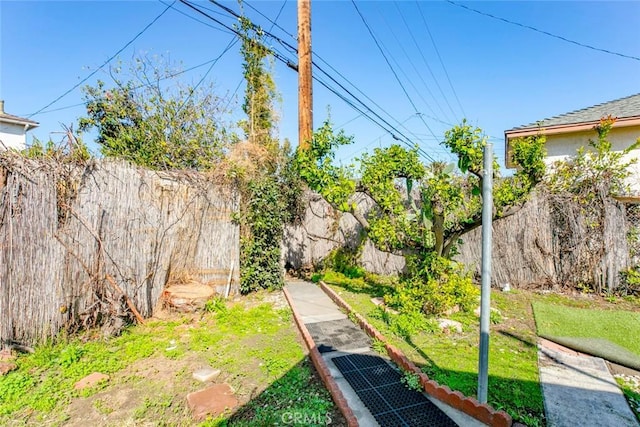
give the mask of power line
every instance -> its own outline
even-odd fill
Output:
[[[528,29],[578,46],[608,54],[630,59],[640,61],[640,57],[625,54],[593,46],[580,42],[528,25],[517,22],[478,10],[456,2],[451,0],[444,0],[453,5],[481,15],[507,23],[513,25]]]
[[[367,110],[373,114],[387,126],[392,129],[395,133],[381,125],[355,105],[343,95],[339,93],[327,83],[314,75],[314,79],[341,99],[350,106],[386,131],[392,134],[392,137],[397,140],[402,141],[397,135],[402,135],[407,145],[411,146],[410,140],[357,97],[317,64],[313,63],[318,69]],[[297,48],[293,46],[289,43],[274,35],[269,32],[262,30],[263,34],[272,38],[280,43],[284,47],[291,51],[292,53],[297,54]],[[240,20],[241,16],[231,9],[221,4],[215,0],[209,1],[222,9]],[[291,68],[297,71],[297,67],[282,54],[273,56],[285,63]],[[430,158],[429,154],[420,148],[426,158]],[[277,53],[276,49],[272,48],[272,53]],[[251,23],[253,28],[257,28],[256,24]],[[180,0],[184,3],[186,0]],[[197,10],[198,9],[192,6],[191,7]],[[382,111],[382,108],[378,106]]]
[[[416,113],[420,113],[419,112],[415,104],[409,95],[406,89],[400,80],[380,45],[372,30],[361,13],[356,4],[355,0],[351,0],[353,5],[375,43],[378,48],[383,56],[387,64],[390,68],[392,72],[410,103],[413,107]],[[422,116],[420,115],[421,120],[425,126],[435,138],[435,135]]]
[[[244,40],[247,37],[234,28],[226,24],[210,15],[204,11],[195,6],[187,0],[179,0],[179,1],[202,15],[215,22],[232,32]],[[291,61],[278,52],[273,49],[270,49],[270,53],[277,59],[285,63],[289,67],[297,71],[297,66]],[[237,13],[223,5],[220,4],[212,0],[209,0],[213,3],[227,11],[236,17],[241,18]],[[256,29],[257,27],[251,23],[252,28]]]
[[[177,112],[181,110],[191,98],[197,89],[203,82],[216,64],[218,60],[222,58],[239,40],[235,34],[232,39],[219,56],[212,61],[211,65],[195,86],[191,89],[189,94],[178,108]]]
[[[170,6],[174,11],[183,15],[190,19],[200,23],[201,24],[220,32],[228,34],[233,34],[233,33],[210,24],[195,17],[177,8],[172,4]],[[161,4],[168,5],[162,0],[158,0]]]
[[[452,114],[455,121],[456,115],[448,99],[438,81],[422,50],[418,44],[410,25],[407,22],[401,9],[395,1],[394,4],[399,14],[404,25],[407,29],[412,40],[428,70],[430,74],[433,79],[435,84]],[[425,85],[426,87],[426,83],[419,72],[418,75]],[[442,109],[434,96],[432,95],[436,103],[443,113]],[[401,47],[404,51],[403,45],[399,43]],[[413,67],[413,62],[409,59],[409,60]]]
[[[443,61],[436,43],[433,37],[424,15],[419,1],[416,1],[417,6],[423,22],[434,48],[449,84],[450,88],[451,88],[455,98],[463,114],[463,118],[466,114],[455,89],[453,85],[448,72]]]
[[[168,11],[175,2],[175,1],[168,6],[148,24],[120,49],[116,53],[110,57],[99,67],[71,88],[58,97],[48,104],[43,107],[39,110],[27,117],[29,118],[35,115],[44,110],[58,101],[70,93],[88,80],[118,55],[128,47],[157,21]]]
[[[403,134],[390,124],[358,98],[349,91],[332,76],[321,68],[319,68],[327,77],[345,91],[365,108],[383,122],[387,127],[383,126],[349,99],[316,75],[314,75],[314,79],[323,86],[340,98],[352,108],[361,113],[375,124],[391,134],[393,138],[404,143],[412,148],[411,141]],[[234,32],[241,37],[246,37],[234,29],[229,27],[215,18],[212,17],[186,0],[179,0],[184,4],[196,11],[220,24]],[[283,54],[279,52],[273,47],[270,51],[276,59],[284,63],[289,67],[297,71],[297,66]],[[297,49],[287,42],[269,32],[262,30],[263,34],[272,38],[293,52],[297,53]],[[236,12],[214,0],[209,1],[237,18],[242,18]],[[422,153],[424,157],[429,159],[434,160],[429,154],[419,147],[417,147],[418,151]],[[251,28],[258,29],[256,25],[250,22]],[[403,139],[396,135],[401,135]],[[392,133],[389,129],[393,129]]]
[[[421,73],[418,71],[417,67],[404,47],[404,43],[401,42],[383,14],[378,9],[378,12],[381,16],[382,20],[387,27],[390,34],[392,35],[400,49],[404,54],[412,68],[440,111],[445,117],[445,119],[450,120],[442,107],[427,84]],[[407,80],[411,84],[415,91],[434,116],[437,114],[431,106],[426,100],[422,94],[413,84],[397,60],[396,61],[389,49],[387,51]],[[405,21],[405,25],[409,30],[409,28]],[[429,69],[429,67],[425,59],[425,63]],[[432,72],[434,80],[436,79]],[[411,32],[411,36],[413,39],[413,35]],[[419,49],[416,42],[416,47]]]
[[[215,58],[208,61],[174,73],[169,74],[157,80],[159,81],[163,81],[180,75],[196,69],[210,64],[217,61],[219,58]],[[45,110],[41,111],[38,113],[32,113],[24,116],[33,116],[37,114],[39,115],[63,110],[85,105],[85,102],[75,104],[66,106],[53,109]],[[134,90],[149,86],[149,84],[141,84],[131,88]]]
[[[378,119],[383,121],[387,126],[391,126],[396,133],[400,133],[397,129],[389,124],[389,123],[346,88],[320,66],[312,60],[312,64],[320,71],[328,77],[343,90],[346,92],[361,105],[366,109],[375,115]],[[394,118],[374,101],[358,88],[336,69],[314,52],[313,55],[316,56],[360,93],[364,96],[378,108],[386,114],[393,120],[399,123],[397,119]],[[267,31],[261,30],[265,35],[272,38],[296,56],[298,52],[296,47]],[[208,0],[225,11],[240,20],[241,16],[230,8],[221,4],[215,0]],[[255,10],[266,19],[273,23],[270,19],[248,3],[244,2],[250,7]],[[285,33],[289,34],[295,40],[294,36],[283,29]],[[290,68],[298,70],[289,63]],[[258,28],[255,24],[251,23],[254,28]],[[402,136],[408,141],[410,141],[406,136]],[[398,136],[393,135],[396,140]],[[425,119],[421,118],[423,123]],[[404,128],[411,133],[406,127]],[[314,80],[318,76],[314,76]],[[434,119],[438,121],[442,121],[438,119]]]

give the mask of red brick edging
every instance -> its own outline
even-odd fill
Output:
[[[497,411],[486,404],[480,404],[474,397],[467,397],[458,391],[453,391],[447,386],[442,386],[432,380],[408,359],[404,355],[401,350],[387,343],[385,337],[366,321],[364,317],[354,311],[336,292],[321,281],[320,287],[336,304],[346,310],[351,317],[355,316],[358,324],[369,336],[384,343],[389,357],[400,367],[406,371],[415,373],[419,375],[421,384],[426,393],[492,427],[511,427],[513,423],[512,417],[504,411]]]
[[[293,303],[290,295],[285,287],[284,294],[292,310],[295,321],[309,350],[309,355],[314,365],[326,387],[330,393],[333,400],[345,418],[349,427],[359,427],[357,419],[348,405],[345,398],[331,374],[325,362],[315,344],[310,334],[296,309]]]

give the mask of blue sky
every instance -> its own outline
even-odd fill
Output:
[[[390,69],[351,1],[312,0],[312,45],[318,62],[327,70],[320,57],[347,79],[331,74],[393,126],[435,159],[451,159],[439,142],[445,130],[465,117],[490,135],[502,163],[504,129],[640,92],[640,60],[600,52],[479,14],[445,1],[357,1],[357,6],[392,64]],[[4,1],[0,1],[0,98],[4,99],[7,112],[25,117],[41,109],[83,79],[126,44],[170,4],[170,0],[126,1]],[[640,58],[640,2],[491,2],[473,1],[459,4],[585,44]],[[181,3],[177,2],[118,57],[126,61],[137,53],[165,55],[189,68],[218,57],[233,36],[198,22],[194,18],[220,28]],[[337,160],[347,163],[366,150],[395,143],[393,136],[362,116],[316,82],[314,89],[314,121],[317,128],[326,117],[329,105],[333,122],[355,137],[356,144],[340,149]],[[280,96],[280,136],[297,143],[297,74],[277,61],[273,68]],[[73,124],[84,112],[82,106],[63,108],[83,102],[79,87],[39,114],[30,117],[41,125],[30,134],[46,140],[61,128],[60,123]],[[272,33],[292,44],[296,42],[288,33],[296,35],[296,1],[251,1],[247,2],[272,20],[282,10]],[[237,47],[225,54],[206,77],[216,83],[218,95],[231,95],[241,80],[240,56]],[[212,3],[200,1],[194,4],[210,9],[210,14],[230,25],[235,21]],[[273,24],[245,4],[246,15],[264,28],[270,29]],[[180,76],[184,82],[198,82],[208,67],[204,66]],[[241,88],[233,119],[241,118]],[[86,83],[109,77],[102,70]],[[223,2],[226,6],[239,11],[237,2]]]

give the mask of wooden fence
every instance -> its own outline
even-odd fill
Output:
[[[237,292],[239,281],[239,229],[230,216],[238,207],[238,196],[232,187],[213,184],[198,174],[152,172],[119,162],[101,161],[81,166],[71,166],[52,161],[29,160],[13,155],[1,154],[0,159],[0,339],[4,344],[15,342],[30,344],[55,335],[60,329],[101,324],[116,329],[137,310],[144,318],[152,315],[166,285],[175,279],[189,277],[223,290],[231,274],[232,292]]]

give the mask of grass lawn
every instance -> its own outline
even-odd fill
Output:
[[[536,323],[532,307],[535,307],[538,329],[541,334],[568,334],[606,339],[636,355],[640,348],[640,299],[604,298],[589,294],[570,296],[552,293],[536,293],[523,290],[513,290],[507,293],[492,291],[491,306],[500,313],[492,315],[489,362],[489,402],[494,408],[505,410],[517,421],[529,426],[542,426],[546,424],[538,372]],[[479,320],[474,314],[458,313],[447,316],[464,324],[462,333],[439,331],[433,319],[417,318],[384,312],[370,300],[391,293],[396,282],[392,279],[369,275],[365,278],[351,279],[341,274],[328,271],[322,279],[385,336],[394,345],[434,380],[468,396],[476,396],[477,390]],[[640,408],[640,388],[617,378],[631,405]]]
[[[349,279],[339,274],[328,272],[323,279],[330,286],[358,312],[363,315],[394,345],[400,348],[404,354],[433,379],[440,383],[469,396],[476,396],[477,390],[479,319],[472,313],[456,313],[448,317],[463,324],[463,333],[445,333],[433,328],[431,323],[411,325],[419,321],[400,317],[393,319],[380,315],[381,310],[372,302],[370,298],[383,296],[391,290],[393,283],[381,278]],[[500,311],[501,316],[493,316],[490,344],[489,367],[489,402],[494,408],[505,410],[516,420],[530,426],[540,426],[545,424],[542,396],[538,376],[535,326],[530,304],[532,293],[513,291],[508,294],[493,292],[491,305]]]
[[[262,293],[229,304],[219,301],[210,305],[207,313],[174,316],[164,320],[150,320],[144,325],[131,327],[118,337],[108,339],[87,335],[58,343],[38,346],[34,354],[20,355],[15,361],[17,369],[0,378],[0,425],[68,425],[72,426],[101,425],[194,425],[186,403],[186,394],[207,387],[191,377],[194,371],[206,366],[221,369],[221,374],[214,382],[226,382],[233,388],[241,405],[237,412],[212,420],[206,420],[202,425],[275,425],[296,412],[323,420],[328,415],[336,426],[346,425],[307,358],[289,309],[281,294]],[[74,382],[95,371],[110,375],[109,380],[89,389],[74,391]]]

